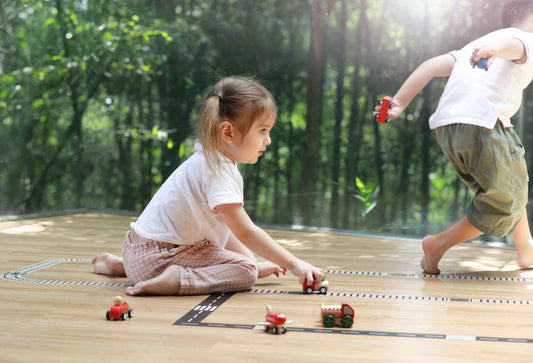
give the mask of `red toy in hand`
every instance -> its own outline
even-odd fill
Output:
[[[385,123],[389,122],[388,111],[393,106],[392,97],[388,96],[384,97],[378,101],[380,108],[379,112],[375,114],[376,121],[380,123]]]
[[[324,294],[326,294],[329,286],[328,280],[327,282],[326,277],[324,274],[322,281],[318,283],[314,280],[313,280],[312,284],[308,285],[306,280],[302,285],[303,289],[304,294],[311,294],[315,291],[319,291],[319,293]]]

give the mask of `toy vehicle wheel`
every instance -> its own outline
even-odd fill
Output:
[[[121,320],[126,320],[127,316],[127,313],[126,312],[122,312],[120,316]]]
[[[343,318],[342,316],[341,323],[342,327],[346,328],[350,328],[353,324],[353,320],[351,316],[344,316]]]
[[[323,319],[323,323],[325,327],[333,327],[335,323],[335,318],[331,315],[326,315]]]
[[[107,311],[106,314],[106,319],[108,320],[112,319],[110,317],[110,311]]]
[[[286,327],[282,327],[281,329],[281,333],[284,334],[288,331],[287,330]]]
[[[131,318],[132,318],[133,314],[133,309],[129,309],[128,312],[128,317]]]
[[[327,292],[327,288],[325,287],[321,287],[320,289],[320,293],[322,294],[326,294]]]
[[[306,294],[312,294],[313,292],[313,288],[310,286],[308,286],[305,291]]]
[[[277,327],[273,327],[272,329],[272,333],[275,335],[278,334],[278,328]]]

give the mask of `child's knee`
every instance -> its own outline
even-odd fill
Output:
[[[245,272],[244,273],[245,277],[243,279],[243,283],[245,283],[246,287],[244,288],[248,289],[252,287],[255,283],[258,277],[258,268],[257,263],[249,259],[247,259],[247,261],[241,265],[243,268]]]

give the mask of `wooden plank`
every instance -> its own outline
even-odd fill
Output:
[[[271,277],[257,281],[252,292],[235,293],[194,325],[175,324],[200,306],[208,296],[164,297],[126,297],[134,312],[133,318],[125,321],[106,321],[105,315],[115,295],[123,295],[124,286],[105,286],[106,283],[127,284],[127,278],[113,278],[93,274],[89,261],[97,252],[106,251],[119,254],[123,237],[134,217],[103,213],[80,213],[0,222],[0,248],[1,274],[19,270],[21,277],[48,283],[31,283],[0,279],[0,311],[2,362],[39,362],[132,361],[229,361],[233,362],[287,360],[317,362],[325,359],[373,361],[488,361],[531,361],[533,314],[533,275],[530,270],[516,270],[514,249],[484,247],[466,244],[451,250],[442,261],[443,277],[435,278],[422,276],[419,264],[421,250],[419,241],[379,236],[273,229],[267,229],[273,237],[300,257],[331,271],[327,276],[330,283],[328,294],[307,296],[300,293],[301,287],[293,276]],[[332,304],[349,302],[356,309],[355,322],[351,329],[324,329],[319,319],[320,303]],[[252,327],[264,318],[267,303],[293,321],[286,335],[274,336]],[[26,272],[23,268],[44,262],[43,268]],[[69,262],[45,263],[59,260]]]

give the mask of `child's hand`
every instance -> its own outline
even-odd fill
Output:
[[[489,69],[496,58],[511,60],[521,63],[525,62],[527,58],[527,52],[525,51],[524,44],[518,38],[501,38],[497,39],[491,39],[477,44],[470,57],[470,63],[475,66],[480,59],[487,59],[487,63],[485,69]]]
[[[392,103],[392,107],[388,109],[388,113],[389,121],[399,117],[404,110],[405,109],[397,99],[394,99],[390,102]],[[377,113],[378,115],[381,107],[378,103],[378,105],[376,105],[372,116],[376,117]]]
[[[322,279],[324,274],[322,269],[316,267],[298,258],[294,267],[290,268],[290,272],[297,276],[300,284],[307,282],[307,284],[311,284],[314,280],[319,283]]]
[[[258,265],[258,278],[263,278],[269,276],[273,274],[279,277],[280,273],[284,275],[285,275],[286,271],[287,270],[269,261],[264,261],[266,262],[259,262]]]
[[[479,43],[474,49],[469,60],[473,67],[475,67],[480,59],[487,59],[487,62],[485,68],[487,71],[495,59],[496,49],[489,45],[484,43]]]

